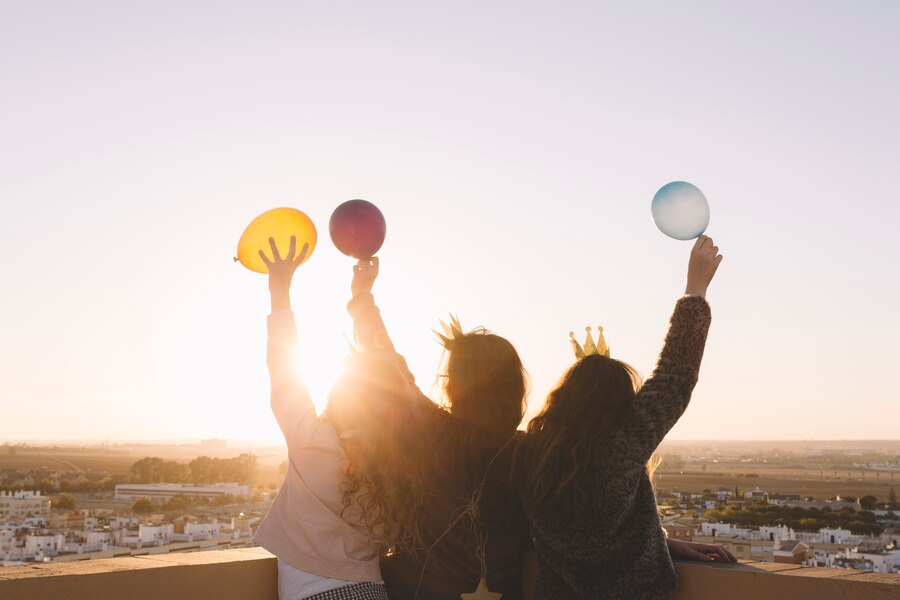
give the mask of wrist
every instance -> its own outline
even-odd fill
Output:
[[[689,281],[686,286],[685,291],[685,295],[697,296],[704,297],[706,296],[707,288],[708,286]]]

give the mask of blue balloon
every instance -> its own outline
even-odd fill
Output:
[[[710,212],[708,203],[702,192],[695,186],[689,183],[681,181],[675,181],[665,185],[656,192],[651,203],[651,214],[656,225],[663,233],[672,238],[680,240],[688,240],[696,238],[704,233],[709,224]]]

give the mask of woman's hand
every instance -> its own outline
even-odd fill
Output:
[[[373,257],[366,259],[359,259],[353,269],[353,278],[351,284],[351,291],[353,297],[363,293],[370,293],[379,272],[379,261],[378,257]]]
[[[670,554],[673,559],[701,561],[707,562],[714,561],[730,563],[738,562],[733,554],[723,547],[719,545],[706,544],[697,542],[688,542],[667,537],[666,542]]]
[[[268,281],[272,305],[272,311],[279,310],[290,310],[290,298],[289,293],[293,275],[297,268],[306,258],[309,248],[309,244],[305,243],[299,254],[296,253],[296,237],[291,235],[288,253],[285,259],[281,257],[274,238],[269,238],[269,242],[273,257],[271,261],[262,249],[259,254],[269,273]]]
[[[705,297],[708,286],[714,276],[723,257],[719,253],[719,249],[708,236],[700,235],[697,239],[691,251],[688,268],[687,283],[685,291],[685,295],[695,295]]]

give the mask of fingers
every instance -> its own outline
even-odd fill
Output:
[[[693,249],[694,252],[701,253],[705,247],[712,244],[712,239],[705,235],[700,235],[696,240]]]
[[[736,562],[737,560],[735,556],[725,548],[720,545],[703,544],[696,547],[696,548],[706,554],[711,560],[716,559],[722,562]]]
[[[723,547],[719,547],[719,552],[717,552],[720,556],[723,562],[737,562],[736,558],[733,554]]]
[[[689,546],[686,549],[687,558],[691,560],[704,561],[710,561],[715,560],[710,556],[704,552],[699,551],[694,548]]]
[[[269,237],[269,243],[273,253],[273,262],[281,261],[282,260],[276,243],[273,237]]]
[[[359,259],[354,266],[354,271],[357,272],[368,271],[372,271],[377,274],[378,273],[379,263],[378,257],[370,257],[372,258]]]
[[[285,259],[287,262],[292,262],[294,258],[296,250],[296,236],[292,235],[290,239],[288,254]]]
[[[268,269],[273,264],[268,258],[266,254],[262,251],[264,250],[259,250],[259,255],[266,266]]]
[[[293,260],[293,264],[296,265],[303,263],[307,256],[309,249],[309,243],[304,243],[304,244],[298,256]],[[292,235],[292,250],[295,245],[295,239]]]

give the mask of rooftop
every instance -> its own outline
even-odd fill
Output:
[[[227,598],[231,600],[277,600],[277,570],[275,558],[261,547],[209,552],[153,554],[111,559],[30,565],[0,568],[0,598],[7,600],[39,600],[57,598],[72,600],[95,600],[105,598],[127,598],[131,600],[194,600],[198,598]],[[719,600],[727,590],[729,600],[761,600],[784,598],[815,598],[819,600],[896,600],[900,595],[900,575],[882,574],[850,570],[799,567],[795,565],[743,561],[736,565],[676,562],[681,584],[671,600]]]

